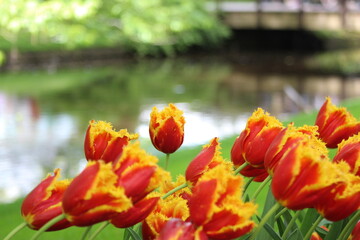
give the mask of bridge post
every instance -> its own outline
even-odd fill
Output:
[[[304,14],[304,6],[303,1],[305,0],[297,0],[298,2],[298,29],[301,30],[303,29],[304,25],[304,20],[303,22]]]
[[[340,9],[339,13],[341,21],[342,28],[345,29],[347,28],[346,18],[347,8],[346,0],[338,0],[339,2]]]
[[[260,28],[258,29],[262,28],[262,5],[261,7],[262,0],[256,0],[256,14],[257,28]]]

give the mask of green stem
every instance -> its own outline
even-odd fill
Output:
[[[261,220],[251,237],[250,239],[253,240],[255,240],[260,231],[269,219],[281,206],[277,201],[276,203],[266,214]]]
[[[304,240],[309,240],[312,234],[315,230],[316,228],[323,218],[321,215],[320,215],[309,229],[306,234],[304,238]]]
[[[165,165],[165,170],[168,170],[169,161],[170,157],[170,154],[166,154]]]
[[[161,197],[163,199],[165,199],[169,196],[177,191],[182,189],[188,186],[188,184],[186,183],[184,183],[180,185],[171,190]]]
[[[246,183],[243,190],[243,194],[244,194],[251,183],[254,179],[256,177],[251,177]]]
[[[292,218],[286,228],[282,236],[282,239],[285,240],[290,231],[294,224],[301,212],[302,211],[297,211]]]
[[[35,240],[38,239],[38,238],[41,234],[47,230],[52,226],[58,222],[64,219],[65,219],[65,214],[61,214],[57,216],[50,220],[45,224],[36,232],[31,239],[31,240]]]
[[[250,165],[246,162],[244,163],[237,168],[234,172],[235,176],[237,174],[247,166]]]
[[[360,211],[357,211],[350,219],[349,221],[340,234],[338,238],[340,240],[346,240],[351,233],[352,229],[354,228],[356,224],[360,219]]]
[[[269,175],[261,184],[257,189],[252,198],[251,201],[255,201],[257,197],[265,186],[271,181],[272,177]]]
[[[284,208],[280,211],[278,211],[280,212],[275,215],[275,220],[274,218],[275,221],[280,217],[287,211],[290,209]]]
[[[9,233],[3,240],[8,240],[10,239],[21,230],[28,225],[26,224],[28,223],[24,222],[20,224]]]
[[[108,221],[104,222],[100,225],[100,226],[89,238],[89,240],[91,240],[95,239],[98,234],[104,229],[106,228],[104,227],[106,227],[111,223]]]
[[[91,230],[92,226],[89,226],[89,228],[88,226],[82,236],[81,240],[85,240],[87,236]]]

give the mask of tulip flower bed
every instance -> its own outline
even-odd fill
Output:
[[[31,239],[37,239],[48,231],[64,231],[70,227],[83,227],[82,239],[95,239],[105,227],[119,229],[119,239],[195,240],[218,239],[315,239],[335,240],[360,239],[360,121],[344,108],[336,107],[328,97],[314,120],[314,125],[295,126],[293,122],[286,125],[260,108],[254,111],[248,120],[245,128],[233,142],[229,160],[223,158],[219,139],[215,137],[209,141],[188,165],[185,172],[174,180],[169,171],[158,166],[158,159],[141,149],[137,134],[130,134],[124,129],[115,132],[110,123],[99,121],[91,121],[85,135],[84,151],[88,164],[74,179],[60,179],[60,169],[56,169],[44,179],[26,196],[20,209],[24,222],[8,233],[4,240],[9,240],[25,227],[36,230]],[[185,135],[184,130],[185,119],[182,112],[173,103],[160,112],[154,107],[149,120],[149,136],[155,148],[166,155],[166,162],[182,160],[172,159],[171,155],[181,147]],[[257,198],[262,191],[268,192],[265,204],[260,212]],[[261,183],[255,192],[249,197],[248,188],[255,182]],[[334,157],[330,157],[329,152],[332,147],[336,151]],[[96,224],[97,229],[91,229]]]

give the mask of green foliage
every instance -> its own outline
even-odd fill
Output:
[[[194,1],[190,0],[111,0],[107,1],[95,0],[83,1],[51,0],[47,1],[31,0],[16,0],[15,5],[13,0],[2,0],[0,4],[2,11],[0,18],[0,36],[13,47],[21,47],[21,39],[25,38],[28,45],[32,45],[48,43],[59,44],[67,48],[86,47],[96,44],[104,46],[115,45],[120,45],[125,48],[135,49],[141,55],[153,54],[151,55],[161,54],[172,55],[191,46],[203,44],[214,44],[218,42],[229,34],[228,29],[218,21],[216,17],[205,9],[205,0]]]

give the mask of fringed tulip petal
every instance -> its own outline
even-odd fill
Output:
[[[21,207],[21,213],[30,228],[35,229],[39,229],[50,220],[62,214],[62,199],[64,192],[67,188],[70,183],[70,180],[63,180],[59,181],[58,179],[60,176],[60,169],[55,169],[53,175],[49,175],[25,197]],[[48,231],[58,230],[66,228],[72,225],[65,219],[55,224],[48,229]]]
[[[114,214],[123,212],[132,207],[132,202],[125,194],[124,188],[116,185],[118,176],[113,171],[111,163],[106,164],[102,161],[90,161],[87,166],[72,182],[64,194],[63,201],[63,208],[68,220],[75,225],[80,226],[88,226],[102,221],[109,220]]]
[[[274,139],[268,149],[265,155],[264,165],[270,175],[272,176],[275,170],[278,163],[288,149],[302,141],[306,141],[310,139],[315,142],[320,141],[318,138],[317,126],[311,126],[295,127],[291,123],[287,128],[283,129]],[[314,147],[323,144],[321,143],[317,143]],[[326,151],[323,146],[321,151]]]
[[[220,150],[221,148],[217,138],[213,138],[208,145],[203,146],[203,148],[201,152],[191,161],[186,170],[185,177],[186,175],[186,180],[192,184],[195,184],[200,177],[201,177],[203,173],[221,164],[226,165],[230,170],[232,166],[230,163],[225,161],[222,157],[221,154]]]
[[[241,176],[235,176],[223,166],[220,165],[203,174],[203,175],[196,184],[193,189],[193,194],[189,201],[190,217],[193,223],[204,228],[202,229],[210,239],[231,239],[239,237],[249,232],[255,225],[251,218],[256,210],[256,206],[252,203],[243,203],[241,199],[243,180]]]
[[[189,216],[189,210],[187,200],[178,196],[172,195],[167,198],[159,200],[157,205],[147,218],[143,221],[142,228],[142,234],[144,240],[152,240],[159,236],[160,232],[168,221],[173,218],[182,219],[180,220],[184,221],[188,220]]]
[[[342,141],[359,132],[360,132],[360,122],[355,119],[345,108],[340,108],[333,105],[330,98],[326,98],[326,100],[320,109],[317,116],[315,123],[319,128],[319,135],[321,139],[326,143],[328,148],[336,148],[338,144]]]
[[[87,160],[102,160],[106,162],[113,162],[117,160],[121,154],[124,146],[128,144],[129,141],[138,138],[138,134],[129,134],[125,128],[117,132],[113,128],[111,124],[103,121],[90,121],[86,134],[85,139],[84,145],[85,155]]]
[[[149,215],[156,205],[158,201],[161,198],[157,197],[148,197],[150,198],[143,199],[136,203],[133,207],[126,211],[118,214],[114,215],[110,222],[115,226],[119,228],[125,228],[130,227],[142,221]]]
[[[352,173],[358,176],[360,176],[360,134],[358,134],[353,136],[348,139],[341,142],[338,146],[338,150],[333,160],[333,162],[338,163],[342,161],[346,162],[349,166]]]
[[[174,104],[169,104],[169,106],[164,108],[160,113],[156,107],[153,108],[150,116],[149,131],[151,140],[155,148],[164,153],[169,154],[174,152],[182,145],[184,138],[184,128],[185,120],[183,116],[182,117],[183,112],[177,108]]]

